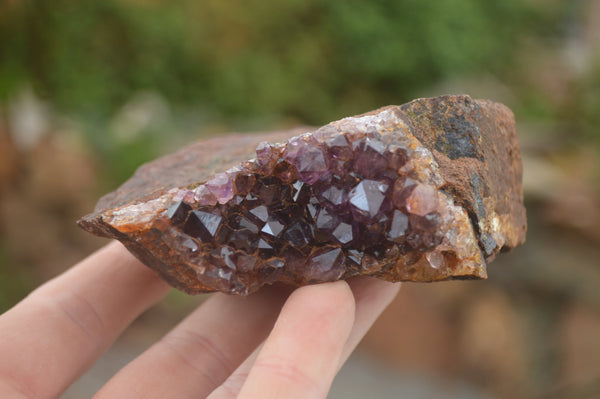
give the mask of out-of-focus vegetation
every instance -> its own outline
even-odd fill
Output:
[[[566,15],[576,11],[576,2],[546,2],[542,8],[529,1],[511,0],[492,2],[474,0],[404,1],[364,1],[349,3],[343,0],[273,1],[252,0],[164,1],[31,1],[6,2],[0,15],[0,89],[2,101],[7,101],[25,85],[32,85],[38,95],[47,100],[59,111],[98,125],[105,122],[138,91],[149,90],[159,93],[171,104],[186,108],[197,107],[212,116],[228,120],[247,117],[294,117],[304,122],[318,124],[335,117],[363,111],[373,106],[408,101],[427,87],[448,78],[489,72],[509,84],[518,83],[519,55],[526,40],[558,41],[566,28]]]
[[[502,102],[515,111],[525,167],[525,189],[531,228],[526,246],[492,264],[489,282],[411,288],[398,306],[414,328],[406,333],[405,321],[391,314],[366,342],[373,352],[408,368],[424,361],[428,370],[468,377],[504,397],[543,393],[558,384],[561,390],[585,371],[585,382],[598,380],[600,354],[582,344],[596,335],[581,335],[582,326],[600,326],[597,261],[600,233],[600,0],[398,0],[287,0],[104,0],[8,0],[0,2],[0,312],[11,306],[29,290],[74,262],[102,243],[74,227],[74,220],[92,209],[97,197],[124,180],[142,163],[202,135],[237,130],[267,130],[301,123],[317,125],[389,104],[399,104],[420,96],[465,93]],[[428,341],[424,345],[401,345],[400,339],[388,339],[395,327],[410,342]]]

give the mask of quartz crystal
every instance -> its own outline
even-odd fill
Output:
[[[510,249],[524,241],[526,225],[521,186],[521,167],[512,114],[502,105],[461,95],[418,100],[399,107],[391,106],[370,113],[333,122],[313,132],[296,135],[284,132],[274,136],[288,139],[280,144],[263,134],[252,158],[249,135],[205,142],[141,168],[129,183],[100,201],[96,212],[81,219],[79,225],[92,232],[120,240],[139,258],[171,284],[190,293],[217,291],[246,295],[278,280],[295,286],[367,274],[388,280],[436,281],[457,278],[486,278],[486,264],[502,249]],[[210,174],[221,165],[224,172]]]

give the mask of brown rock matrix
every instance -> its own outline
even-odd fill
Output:
[[[276,281],[298,285],[343,279],[358,275],[369,275],[392,281],[431,281],[486,278],[486,263],[502,250],[509,250],[525,241],[526,221],[521,182],[522,169],[512,112],[503,105],[462,95],[417,100],[401,106],[389,106],[363,115],[346,118],[301,135],[299,130],[259,135],[235,135],[205,141],[141,167],[128,182],[99,201],[95,212],[79,220],[80,226],[92,233],[121,240],[131,252],[174,286],[189,293],[218,291],[246,295]]]

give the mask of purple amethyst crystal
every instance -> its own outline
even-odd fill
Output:
[[[345,268],[343,263],[344,257],[341,249],[336,247],[324,247],[313,252],[307,263],[307,275],[306,277],[308,281],[321,281],[336,280],[344,274]]]
[[[329,172],[329,168],[326,154],[318,143],[310,141],[299,140],[295,146],[298,148],[294,148],[293,152],[287,154],[288,158],[287,161],[295,166],[302,181],[308,184],[312,184],[316,182]],[[293,161],[289,158],[293,157]]]
[[[379,214],[386,199],[386,193],[388,189],[388,185],[383,182],[372,180],[364,180],[352,189],[349,195],[349,201],[352,206],[354,211],[361,216],[371,219],[375,218]]]
[[[276,147],[271,144],[266,142],[262,142],[256,147],[257,160],[260,166],[262,171],[267,174],[271,174],[280,156],[280,152]]]
[[[217,173],[214,178],[206,183],[206,186],[215,197],[220,204],[224,204],[233,198],[234,194],[233,182],[231,176],[227,173]]]
[[[366,178],[374,178],[381,172],[387,168],[388,162],[385,151],[386,149],[384,144],[378,140],[367,138],[358,145],[357,154],[354,163],[353,170]]]
[[[194,192],[194,198],[195,202],[201,205],[209,206],[213,206],[217,203],[217,199],[213,193],[204,185],[200,185]]]
[[[182,225],[191,210],[190,206],[182,200],[181,200],[167,208],[166,215],[171,221],[174,225]]]
[[[183,227],[183,231],[190,236],[197,238],[204,242],[211,242],[215,235],[217,230],[218,229],[223,218],[219,215],[199,210],[191,210]]]
[[[348,223],[341,223],[333,230],[332,234],[335,238],[340,244],[345,245],[350,244],[354,237],[353,229],[352,225]]]
[[[409,226],[409,217],[402,212],[398,210],[394,210],[391,225],[387,233],[387,237],[390,241],[397,242],[401,242],[405,236]]]

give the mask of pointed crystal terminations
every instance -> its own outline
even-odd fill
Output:
[[[93,233],[121,240],[133,253],[172,285],[190,293],[218,291],[246,295],[274,282],[301,285],[367,274],[387,280],[436,281],[457,278],[486,278],[485,261],[493,259],[500,250],[512,248],[524,241],[526,225],[521,186],[521,167],[512,114],[506,107],[486,101],[475,101],[464,95],[417,100],[399,107],[392,106],[360,116],[342,119],[306,134],[284,132],[257,137],[253,158],[248,144],[252,136],[233,136],[208,140],[140,168],[129,182],[99,201],[97,212],[80,219],[80,225]]]
[[[388,189],[388,185],[383,182],[372,180],[363,180],[352,189],[349,195],[349,201],[358,217],[364,217],[368,219],[375,219],[380,212],[384,203],[388,199],[385,194]]]

